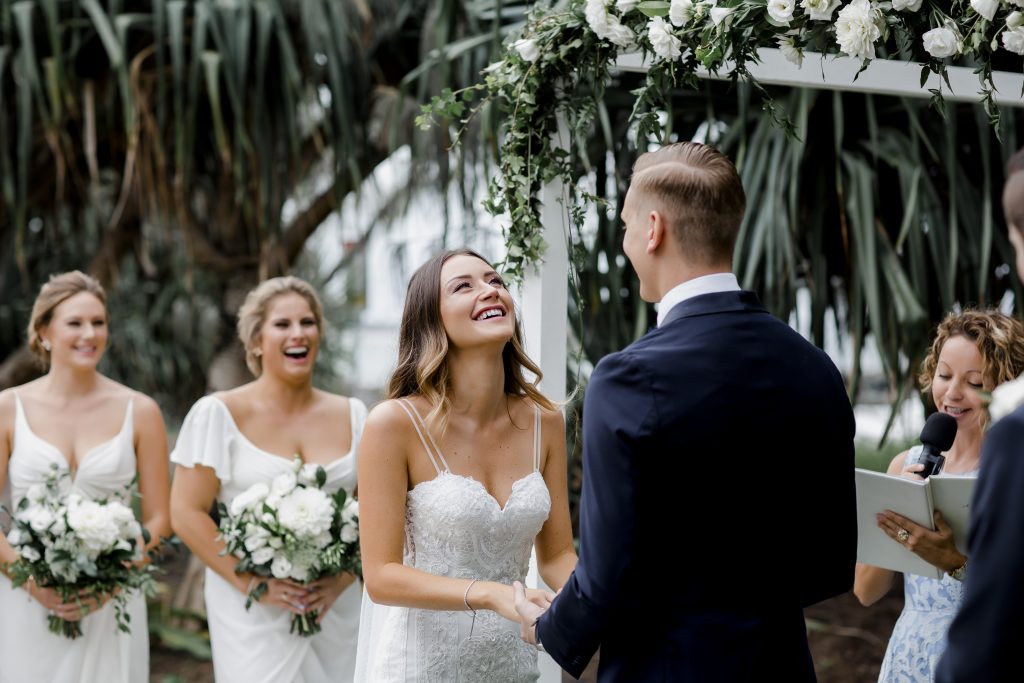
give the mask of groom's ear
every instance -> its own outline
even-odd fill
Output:
[[[665,239],[668,226],[663,213],[658,210],[650,210],[647,216],[646,253],[653,254],[660,248]]]

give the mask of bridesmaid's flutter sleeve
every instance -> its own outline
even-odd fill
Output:
[[[234,434],[233,422],[226,406],[219,400],[211,396],[206,396],[195,403],[186,416],[178,435],[170,460],[185,467],[205,466],[213,469],[222,484],[231,480],[231,451],[230,447]]]

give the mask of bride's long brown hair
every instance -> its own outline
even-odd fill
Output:
[[[462,248],[440,253],[423,264],[413,275],[409,283],[401,322],[398,364],[388,383],[388,398],[395,399],[417,394],[423,396],[433,407],[426,420],[430,424],[437,424],[443,433],[451,407],[450,392],[450,368],[448,358],[449,342],[440,313],[440,280],[442,267],[451,258],[462,255],[471,256],[491,265],[489,261],[473,250]],[[555,410],[556,406],[540,392],[537,386],[543,376],[540,369],[526,354],[523,347],[519,316],[515,316],[515,332],[501,352],[504,371],[504,391],[506,395],[527,397],[546,410]],[[534,375],[533,381],[527,381],[523,368]]]

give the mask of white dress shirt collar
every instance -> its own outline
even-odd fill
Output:
[[[658,306],[657,317],[658,327],[662,324],[671,309],[680,303],[695,296],[712,293],[732,291],[739,291],[740,289],[736,276],[730,272],[722,272],[698,277],[684,282],[674,287],[664,295]]]

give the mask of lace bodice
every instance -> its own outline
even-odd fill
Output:
[[[506,584],[525,579],[534,540],[548,518],[551,502],[546,484],[539,470],[540,434],[540,410],[535,410],[534,447],[534,471],[515,482],[504,509],[478,480],[452,473],[411,402],[401,401],[438,473],[435,478],[418,484],[407,494],[404,563],[435,575],[494,581]],[[471,613],[408,609],[390,609],[367,681],[425,682],[533,682],[539,677],[536,651],[519,639],[518,626],[493,612],[480,610],[474,618]]]

